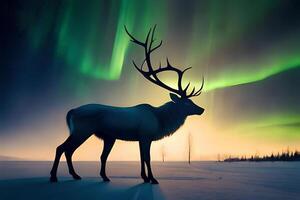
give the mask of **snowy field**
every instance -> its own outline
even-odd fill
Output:
[[[73,181],[68,174],[65,161],[61,163],[59,169],[59,183],[49,183],[48,176],[52,162],[10,161],[0,161],[0,200],[27,199],[41,199],[45,200],[50,199],[95,199],[99,200],[104,199],[126,199],[130,200],[167,199],[173,200],[180,199],[193,199],[197,200],[206,199],[247,199],[251,200],[262,199],[278,199],[282,200],[295,199],[300,199],[300,162],[263,162],[257,163],[253,162],[233,163],[201,162],[195,162],[190,165],[183,162],[165,162],[167,163],[155,162],[152,163],[154,174],[160,183],[159,185],[144,184],[139,176],[140,172],[139,162],[108,162],[107,167],[107,174],[111,179],[111,183],[103,183],[99,175],[99,162],[74,162],[74,166],[77,171],[83,178],[81,181]]]

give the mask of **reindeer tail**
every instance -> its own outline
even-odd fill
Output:
[[[67,113],[66,118],[67,126],[68,126],[70,134],[72,133],[73,129],[72,116],[73,110],[71,110]]]

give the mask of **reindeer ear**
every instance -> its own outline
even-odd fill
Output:
[[[170,93],[170,97],[173,102],[178,102],[180,99],[178,96],[172,93]]]

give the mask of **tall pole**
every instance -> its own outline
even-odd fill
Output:
[[[162,158],[162,162],[165,162],[165,151],[164,144],[162,144],[161,151]]]
[[[188,162],[190,165],[191,161],[191,134],[189,131],[188,138]]]

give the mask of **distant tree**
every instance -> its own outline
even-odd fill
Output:
[[[300,161],[300,153],[296,150],[294,154],[294,160],[296,161]]]
[[[254,161],[254,156],[252,155],[250,159],[250,161]]]
[[[276,162],[278,160],[280,160],[280,153],[278,152],[276,156],[276,160],[275,158]]]
[[[270,159],[272,161],[274,161],[274,157],[275,159],[273,152],[272,153]]]
[[[275,156],[273,152],[272,151],[271,155],[265,154],[267,155],[259,156],[257,152],[255,154],[248,158],[246,156],[236,157],[231,157],[231,155],[227,156],[224,157],[226,158],[222,161],[230,162],[237,161],[276,161],[300,161],[300,155],[299,151],[295,150],[296,151],[290,151],[288,146],[287,149],[282,151],[281,153],[278,152]]]
[[[191,134],[189,131],[188,138],[188,162],[190,165],[191,161],[191,146],[192,148],[191,139]]]
[[[217,154],[217,159],[219,163],[221,161],[220,156],[220,154]]]
[[[165,162],[165,156],[166,156],[164,144],[162,144],[161,149],[162,162]]]

